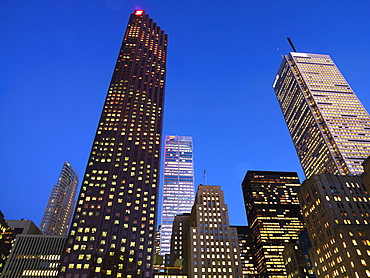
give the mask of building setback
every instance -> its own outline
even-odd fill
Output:
[[[248,222],[252,231],[253,247],[253,251],[255,255],[256,266],[259,277],[268,278],[287,278],[282,254],[284,249],[284,245],[289,243],[290,241],[298,239],[298,234],[304,227],[297,196],[299,191],[300,183],[297,173],[293,172],[250,171],[248,171],[242,183],[243,193]]]
[[[143,10],[135,10],[130,17],[113,73],[94,140],[80,192],[66,246],[59,277],[73,278],[123,277],[127,278],[142,277],[151,277],[154,248],[158,192],[164,89],[166,65],[167,36]]]
[[[370,217],[369,213],[370,209],[370,197],[369,193],[358,176],[338,176],[328,173],[324,173],[319,175],[314,175],[303,182],[299,196],[301,206],[308,233],[311,240],[312,247],[309,252],[316,277],[361,278],[366,277],[370,277]]]
[[[194,177],[193,154],[193,146],[192,137],[188,136],[166,136],[165,143],[164,168],[162,202],[162,217],[160,245],[160,255],[170,254],[170,245],[173,221],[175,216],[184,213],[190,213],[194,202]]]
[[[75,204],[75,200],[76,192],[78,184],[78,179],[77,174],[75,170],[69,162],[64,162],[60,176],[57,183],[53,188],[51,193],[45,210],[39,227],[43,234],[48,235],[66,235],[70,224]]]
[[[15,235],[22,234],[42,234],[42,233],[32,220],[25,219],[22,219],[18,220],[6,220],[6,222],[14,232]]]
[[[341,175],[352,174],[361,174],[363,170],[361,164],[365,158],[370,155],[370,116],[357,97],[332,60],[328,55],[292,52],[288,55],[284,56],[273,86],[303,169],[307,179],[314,174],[325,172]]]
[[[50,236],[31,234],[20,234],[16,236],[15,242],[8,260],[7,261],[3,272],[0,278],[17,278],[34,277],[32,278],[41,277],[57,277],[60,264],[61,255],[63,251],[64,243],[65,245],[66,236]]]
[[[229,277],[238,278],[242,277],[242,267],[238,242],[238,234],[236,228],[231,228],[229,224],[228,211],[227,206],[224,202],[224,197],[223,192],[219,186],[199,185],[189,221],[189,262],[188,269],[189,277],[196,278],[219,277]]]

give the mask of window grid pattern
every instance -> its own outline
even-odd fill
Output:
[[[152,272],[158,191],[162,116],[166,62],[167,36],[144,11],[135,11],[130,17],[103,108],[78,200],[61,268],[60,277],[72,278],[95,277],[150,277]]]
[[[164,173],[163,184],[161,237],[160,240],[160,251],[161,255],[169,254],[172,229],[174,217],[183,213],[190,213],[194,202],[194,177],[193,154],[193,146],[192,137],[188,136],[166,136],[165,143]]]
[[[291,53],[284,57],[273,86],[303,169],[307,178],[314,174],[318,174],[325,171],[335,174],[361,174],[363,170],[361,164],[365,158],[370,155],[370,116],[357,97],[332,60],[328,55],[302,53]]]

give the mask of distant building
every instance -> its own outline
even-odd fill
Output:
[[[57,183],[53,188],[50,196],[39,227],[43,234],[48,235],[65,235],[67,234],[75,204],[75,200],[78,183],[78,179],[77,174],[75,170],[69,162],[64,162],[60,176]]]
[[[324,277],[355,278],[370,277],[370,213],[370,195],[359,176],[338,176],[328,173],[324,173],[319,175],[314,175],[303,182],[299,196],[301,206],[308,233],[311,240],[312,247],[309,251],[316,277]]]
[[[249,226],[231,226],[232,228],[236,228],[238,233],[239,246],[240,252],[240,257],[243,269],[242,268],[243,277],[252,278],[256,278],[258,277],[258,273],[256,268],[255,255],[253,247],[252,231]]]
[[[11,228],[14,232],[15,235],[22,234],[42,234],[42,233],[33,221],[26,219],[22,219],[20,220],[6,220],[6,222]]]
[[[236,229],[230,227],[229,222],[227,205],[224,202],[223,192],[219,186],[199,185],[189,221],[189,261],[188,269],[189,277],[195,278],[214,277],[225,277],[242,278],[242,267],[238,242],[238,234]]]
[[[255,254],[256,266],[259,277],[269,278],[286,277],[285,264],[284,266],[283,253],[284,245],[289,243],[290,241],[298,239],[298,234],[304,227],[297,196],[300,186],[298,175],[294,172],[249,171],[248,171],[242,184],[244,199],[248,221],[252,230],[253,246],[253,253]]]
[[[31,234],[20,234],[16,236],[15,244],[12,249],[9,257],[6,263],[2,274],[0,278],[30,278],[28,277],[36,278],[57,277],[60,264],[61,255],[62,253],[66,238],[65,236],[50,236]]]
[[[15,236],[13,231],[7,223],[5,222],[4,215],[0,209],[0,273],[1,275],[4,266],[9,254],[10,250],[11,250],[13,241]]]
[[[329,55],[292,52],[284,56],[273,86],[303,169],[307,178],[323,172],[328,172],[339,175],[354,174],[360,174],[364,171],[361,162],[370,155],[370,116],[357,97]]]
[[[190,213],[183,213],[185,214],[178,215],[174,217],[171,239],[170,260],[169,267],[178,267],[182,269],[174,269],[169,273],[184,274],[188,274],[189,258],[189,227]]]
[[[160,251],[161,255],[169,254],[172,228],[174,217],[183,213],[190,213],[194,202],[194,175],[193,152],[193,146],[192,137],[188,136],[166,136],[165,141],[164,170],[162,200],[162,221],[161,228]]]

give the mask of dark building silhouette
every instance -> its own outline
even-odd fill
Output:
[[[5,222],[4,215],[0,209],[0,274],[1,274],[10,251],[11,250],[13,241],[15,236],[13,231],[9,225]]]
[[[298,232],[304,228],[297,195],[299,191],[300,183],[297,173],[293,172],[250,171],[248,171],[242,184],[244,198],[248,222],[252,230],[253,246],[253,251],[255,255],[256,266],[259,277],[264,278],[269,278],[286,277],[285,267],[282,252],[283,254],[284,245],[289,243],[290,241],[298,239]]]
[[[170,273],[184,274],[188,274],[189,256],[189,225],[190,213],[185,213],[180,215],[176,215],[173,222],[171,237],[170,262],[169,267],[175,267],[175,265],[180,265],[177,267],[181,267],[181,269],[173,269]]]
[[[255,256],[253,246],[252,231],[249,226],[230,226],[237,229],[239,244],[240,253],[240,257],[242,265],[242,269],[243,277],[252,278],[256,278],[258,277],[258,273],[256,269]]]
[[[158,192],[164,89],[166,65],[167,36],[143,10],[136,10],[130,17],[110,84],[86,169],[67,242],[59,277],[74,278],[117,277],[151,277],[154,248]]]
[[[299,234],[297,240],[293,241],[288,244],[284,246],[283,257],[288,278],[314,278],[316,277],[313,271],[312,263],[309,255],[309,251],[312,246],[306,229],[303,229]]]

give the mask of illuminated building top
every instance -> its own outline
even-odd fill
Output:
[[[292,240],[297,240],[299,231],[303,229],[303,221],[299,206],[298,195],[300,184],[297,173],[293,172],[250,171],[248,171],[243,181],[242,186],[248,222],[252,230],[253,245],[253,249],[252,253],[256,254],[255,258],[257,271],[260,277],[272,278],[281,277],[287,277],[283,257],[283,253],[284,245]]]
[[[370,153],[370,116],[361,103],[330,57],[326,55],[294,52],[284,56],[283,60],[273,85],[281,108],[306,177],[323,172],[330,172],[334,174],[360,174],[363,170],[361,163]]]

